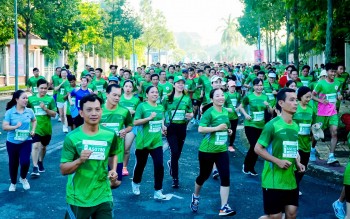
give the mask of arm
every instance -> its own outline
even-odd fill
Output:
[[[22,124],[21,122],[18,122],[17,125],[13,126],[10,125],[9,122],[3,121],[2,125],[2,129],[5,131],[12,131],[20,127]]]
[[[156,115],[155,111],[154,113],[153,111],[149,117],[146,117],[148,118],[134,120],[134,124],[135,126],[140,125],[146,124],[147,123],[153,119]]]
[[[271,162],[279,166],[280,168],[284,169],[288,169],[291,165],[292,163],[286,160],[281,160],[269,154],[266,150],[261,144],[257,143],[256,144],[254,150],[256,154],[260,156],[267,161]]]
[[[65,81],[66,80],[62,81],[62,83],[55,87],[54,88],[55,91],[58,91],[65,82]]]
[[[228,129],[227,125],[225,124],[221,124],[215,127],[207,127],[199,126],[198,128],[198,132],[201,133],[205,134],[208,133],[216,132],[220,131],[224,131]]]
[[[117,168],[118,159],[117,155],[112,155],[114,156],[110,156],[108,159],[108,165],[111,169],[112,172],[112,169],[115,173]]]
[[[37,124],[37,121],[35,117],[31,120],[32,131],[29,133],[33,136],[34,136]]]

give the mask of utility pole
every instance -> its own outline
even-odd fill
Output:
[[[17,0],[14,0],[14,6],[15,24],[14,28],[15,36],[15,90],[17,91],[19,89],[18,82],[18,29],[17,12]]]
[[[260,26],[260,16],[259,14],[258,25],[258,62],[259,62],[263,61],[261,59],[261,49],[260,51],[261,47],[261,41]]]

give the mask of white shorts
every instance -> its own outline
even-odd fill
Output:
[[[65,104],[65,102],[57,102],[56,105],[57,103],[57,108],[63,108]]]

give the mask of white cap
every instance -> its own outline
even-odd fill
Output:
[[[268,76],[270,78],[276,78],[276,74],[274,73],[269,73]]]
[[[212,83],[220,79],[221,80],[221,84],[224,85],[227,83],[223,80],[223,78],[216,75],[214,75],[213,77],[212,75],[211,82]]]
[[[319,76],[319,78],[323,76],[327,76],[327,74],[326,70],[322,70]]]

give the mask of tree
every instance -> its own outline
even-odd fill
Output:
[[[14,30],[13,23],[13,6],[12,8],[8,1],[6,1],[1,4],[0,5],[0,12],[1,10],[0,17],[0,47],[1,47],[5,46],[9,39],[13,38],[14,34],[13,28]]]
[[[326,63],[327,63],[331,62],[332,50],[332,39],[333,21],[333,1],[331,0],[327,0],[327,22],[326,39],[326,44],[325,53]]]

